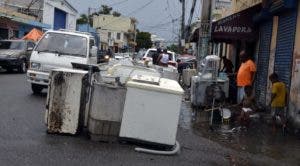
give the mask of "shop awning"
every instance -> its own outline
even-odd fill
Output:
[[[36,42],[37,41],[42,37],[43,33],[43,32],[35,28],[33,29],[26,35],[21,39],[28,40],[32,40]]]
[[[224,18],[212,23],[212,40],[215,42],[230,42],[239,40],[242,41],[254,41],[257,39],[258,35],[258,29],[254,22],[253,18],[256,14],[260,12],[261,8],[261,4],[259,4],[252,7],[239,12]]]

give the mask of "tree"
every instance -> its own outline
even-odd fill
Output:
[[[152,46],[151,35],[149,32],[139,32],[138,30],[136,37],[137,49],[144,48],[150,48]]]
[[[97,13],[99,14],[110,15],[112,10],[112,7],[110,7],[106,5],[101,5],[101,8],[99,12]]]
[[[77,19],[76,23],[79,24],[87,24],[88,23],[88,19],[87,15],[83,14],[82,15],[81,13],[80,18]]]
[[[174,52],[180,53],[180,50],[178,45],[173,44],[169,46],[168,45],[167,49]]]
[[[115,17],[120,17],[121,15],[121,13],[115,11],[111,14]]]

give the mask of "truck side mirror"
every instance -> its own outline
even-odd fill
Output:
[[[96,46],[92,46],[90,50],[90,56],[92,57],[96,57],[97,56],[97,52],[98,48]]]

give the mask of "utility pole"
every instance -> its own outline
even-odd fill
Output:
[[[181,51],[182,45],[181,41],[185,39],[185,0],[179,0],[182,4],[182,9],[181,24],[181,34],[179,40],[179,47]]]
[[[90,22],[90,17],[91,9],[92,8],[88,7],[88,14],[87,19],[88,17],[87,23],[88,21],[87,30],[89,33],[90,31],[89,32]]]
[[[211,6],[212,4],[211,0],[202,0],[202,3],[200,3],[201,12],[201,16],[199,29],[198,48],[198,53],[197,60],[198,64],[200,63],[201,59],[208,55],[209,51],[209,41],[211,34],[211,16],[212,10]]]

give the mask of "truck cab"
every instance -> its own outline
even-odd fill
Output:
[[[34,49],[31,55],[30,60],[29,68],[27,72],[27,79],[31,84],[31,86],[33,93],[40,93],[43,88],[47,88],[49,81],[49,74],[52,69],[59,68],[72,68],[72,62],[76,63],[87,64],[97,64],[97,48],[95,45],[95,41],[94,37],[90,34],[85,32],[69,31],[65,30],[57,30],[59,31],[50,30],[45,33],[40,40]]]

